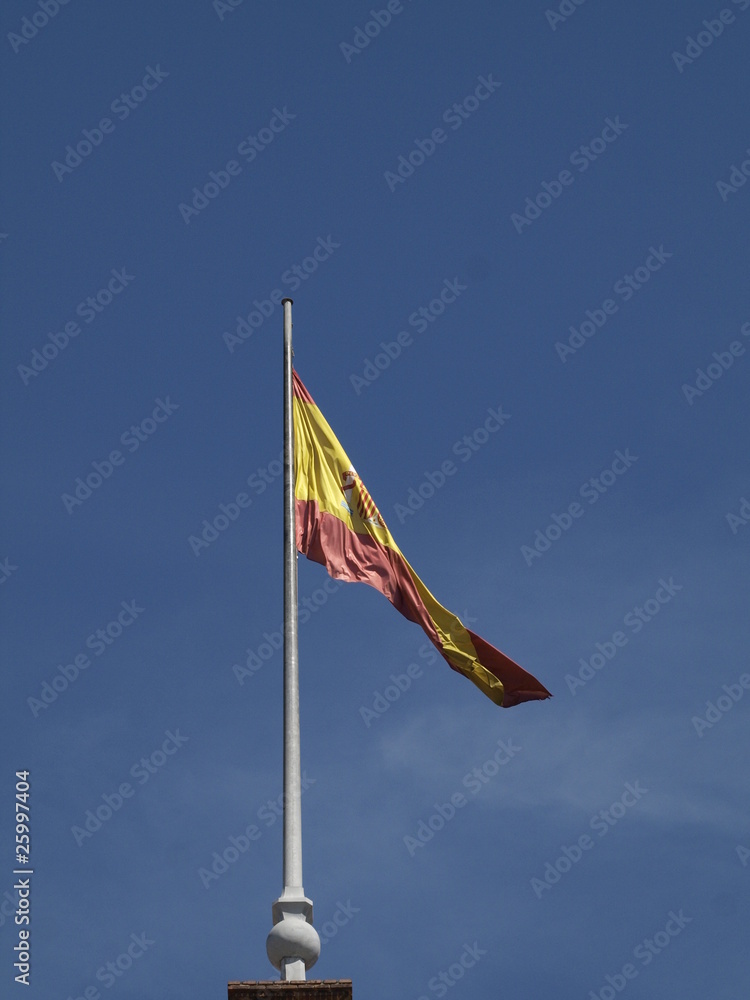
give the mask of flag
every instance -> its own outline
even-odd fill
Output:
[[[467,628],[432,596],[400,551],[376,505],[330,427],[295,371],[293,375],[293,408],[295,468],[296,548],[310,559],[324,565],[332,578],[352,582],[364,582],[376,588],[408,619],[418,623],[451,667],[471,680],[496,704],[507,708],[525,701],[545,699],[551,696],[544,686],[515,662]]]

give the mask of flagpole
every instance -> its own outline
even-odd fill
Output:
[[[292,299],[282,299],[284,343],[283,352],[284,386],[284,535],[284,740],[283,789],[284,797],[283,840],[283,892],[272,908],[273,928],[267,938],[267,951],[270,961],[280,972],[280,979],[290,981],[305,981],[307,969],[314,964],[320,954],[320,939],[312,924],[312,901],[304,895],[302,875],[301,822],[301,766],[300,743],[297,586],[297,560],[295,530],[293,391],[292,366]]]

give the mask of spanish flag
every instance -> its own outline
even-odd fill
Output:
[[[367,583],[379,590],[406,618],[419,624],[451,667],[471,680],[496,704],[507,708],[525,701],[546,699],[551,696],[544,686],[515,662],[467,628],[456,616],[442,607],[424,585],[400,551],[370,495],[318,407],[295,372],[293,376],[293,406],[295,470],[296,548],[310,559],[324,565],[333,579]]]

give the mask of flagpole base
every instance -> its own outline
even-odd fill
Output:
[[[228,1000],[352,1000],[352,980],[312,980],[311,981],[294,983],[274,981],[228,982]]]
[[[268,936],[266,944],[268,957],[272,965],[279,970],[281,980],[291,982],[304,982],[306,978],[306,971],[314,965],[320,954],[321,945],[319,936],[312,924],[313,905],[311,900],[302,895],[286,895],[286,889],[283,895],[272,905],[272,913],[274,926]]]

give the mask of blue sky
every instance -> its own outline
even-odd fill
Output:
[[[407,558],[439,600],[547,685],[554,699],[502,711],[431,654],[422,634],[371,588],[331,584],[321,566],[300,562],[304,882],[324,945],[312,977],[353,979],[357,997],[555,996],[561,1000],[668,997],[733,1000],[745,997],[749,862],[747,738],[750,697],[747,597],[750,489],[744,426],[750,374],[748,53],[750,3],[471,3],[158,2],[115,6],[11,0],[3,5],[2,359],[4,541],[2,551],[4,807],[0,821],[0,978],[16,991],[14,858],[14,771],[31,771],[31,996],[117,1000],[223,996],[227,980],[274,977],[264,951],[273,901],[281,890],[281,508],[281,294],[294,297],[296,368],[363,478]]]

